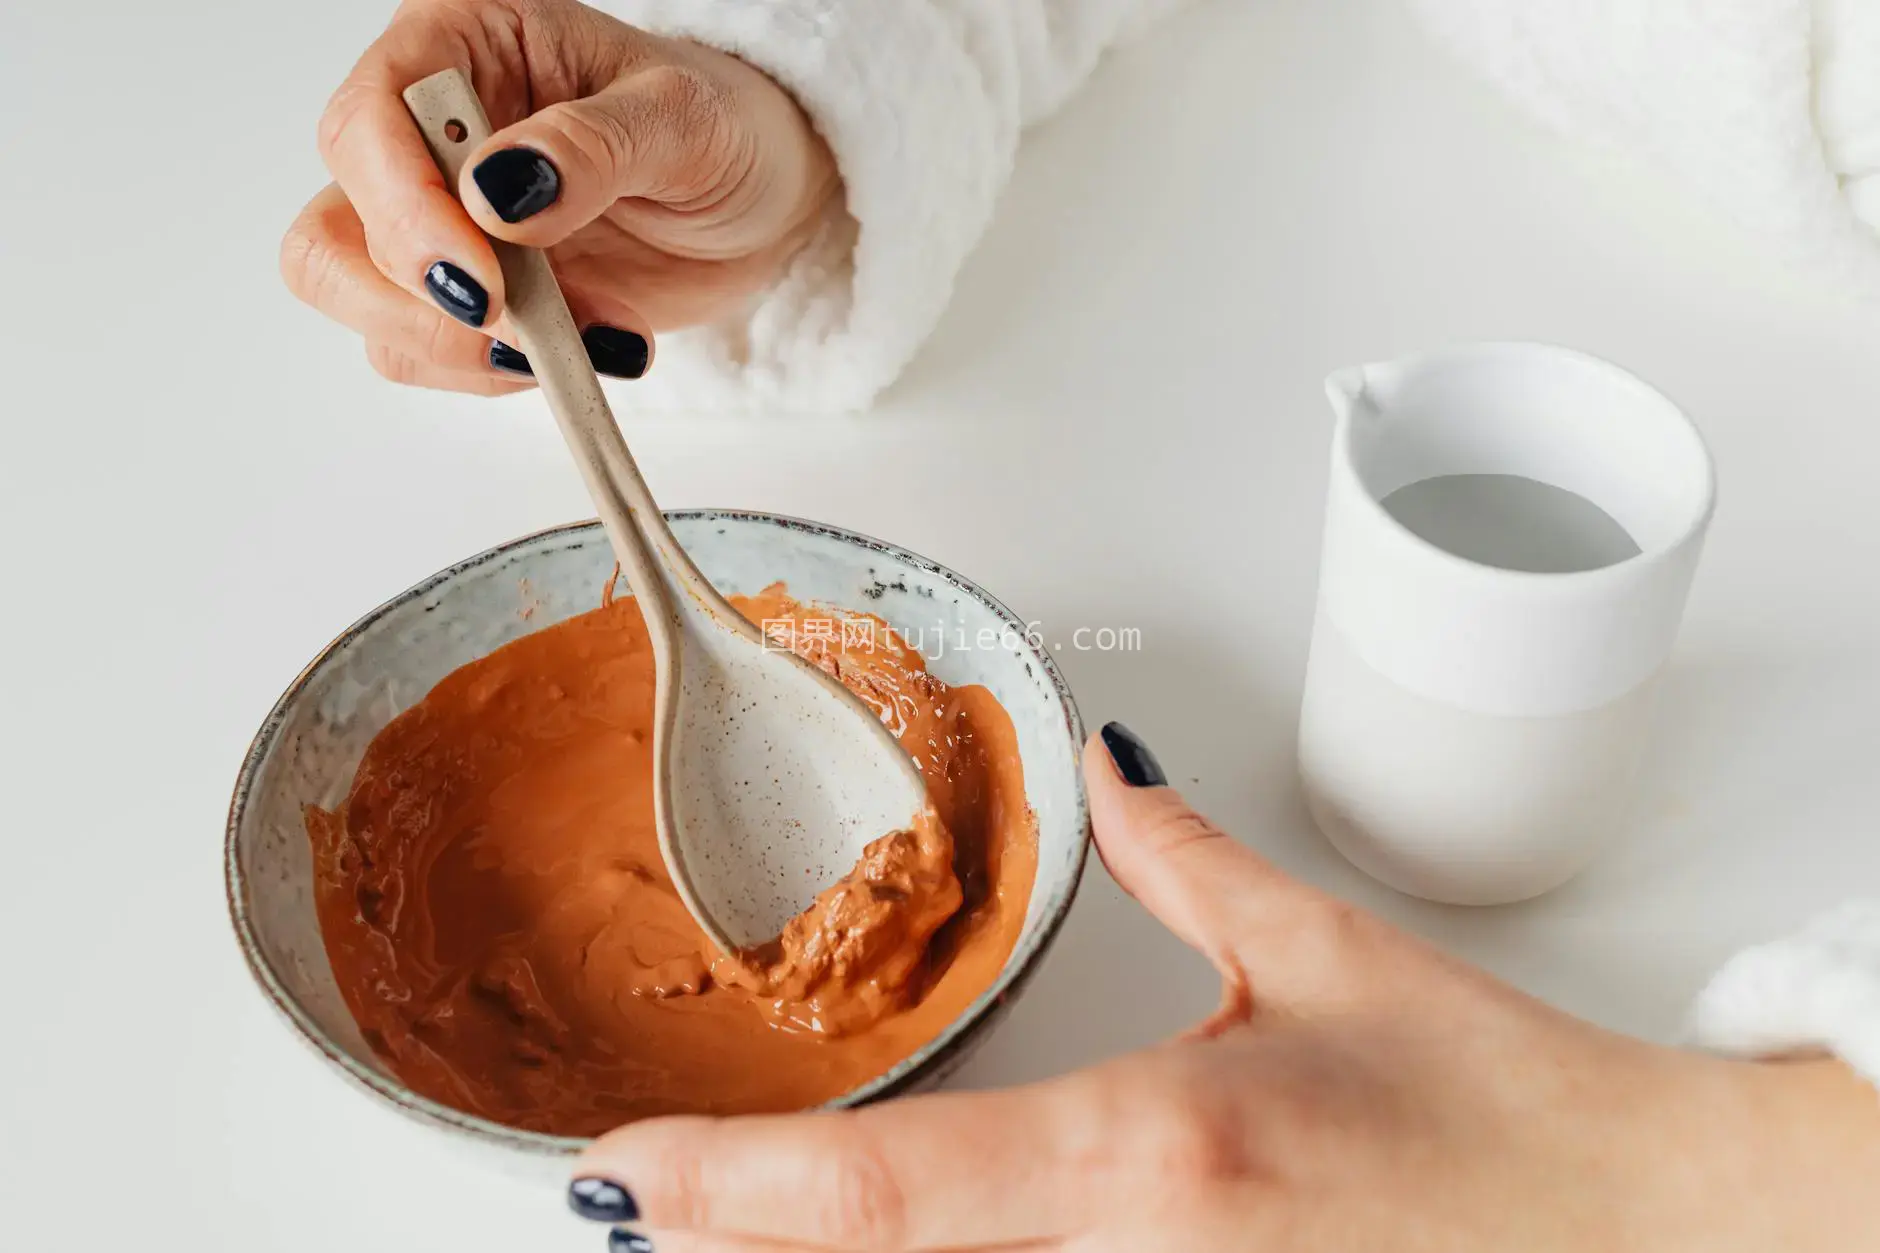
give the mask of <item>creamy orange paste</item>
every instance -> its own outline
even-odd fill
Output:
[[[816,1105],[875,1077],[936,1036],[997,977],[1021,929],[1036,869],[1036,836],[1011,719],[986,688],[944,684],[878,619],[800,606],[779,585],[733,603],[753,622],[795,622],[794,647],[837,677],[881,715],[922,769],[934,811],[909,831],[886,835],[773,944],[730,957],[717,952],[683,908],[658,852],[651,803],[653,655],[636,603],[629,597],[522,638],[454,672],[374,738],[339,809],[305,811],[316,865],[316,905],[338,986],[370,1046],[405,1085],[442,1103],[520,1128],[579,1137],[654,1114],[782,1111]],[[827,629],[843,617],[873,623],[870,633]]]

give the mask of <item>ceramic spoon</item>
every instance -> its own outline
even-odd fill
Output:
[[[569,445],[647,625],[657,666],[654,748],[654,811],[662,854],[681,898],[709,937],[724,951],[770,940],[823,889],[853,868],[867,842],[910,825],[928,804],[921,775],[880,719],[835,679],[764,636],[710,585],[676,541],[628,452],[544,252],[492,240],[503,272],[506,315]],[[446,70],[409,87],[403,96],[450,188],[456,189],[465,159],[492,131],[474,90],[458,70]]]

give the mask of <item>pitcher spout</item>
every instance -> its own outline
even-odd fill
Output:
[[[1336,418],[1340,423],[1350,421],[1356,413],[1371,406],[1369,395],[1370,380],[1367,366],[1349,366],[1332,372],[1325,380],[1325,391]]]

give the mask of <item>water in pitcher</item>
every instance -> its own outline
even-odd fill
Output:
[[[1533,573],[1571,573],[1602,568],[1638,555],[1641,548],[1618,522],[1587,498],[1569,490],[1512,474],[1459,474],[1423,480],[1391,492],[1381,503],[1396,521],[1416,535],[1454,555],[1491,567]]]

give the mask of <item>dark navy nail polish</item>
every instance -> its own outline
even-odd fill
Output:
[[[569,1185],[568,1202],[571,1209],[580,1216],[597,1222],[620,1223],[635,1221],[639,1216],[639,1210],[630,1193],[617,1183],[598,1177],[575,1178]]]
[[[495,369],[509,373],[529,376],[533,376],[533,369],[526,355],[509,345],[499,340],[492,342],[488,356],[489,364]]]
[[[498,150],[476,165],[472,172],[473,179],[492,209],[507,223],[517,223],[549,207],[558,198],[560,186],[558,170],[547,158],[532,150],[518,147]]]
[[[625,379],[639,379],[647,371],[650,355],[648,341],[638,333],[596,323],[582,331],[581,336],[594,369],[599,373]]]
[[[424,274],[424,285],[436,303],[448,314],[471,327],[482,327],[488,313],[489,301],[487,290],[465,271],[450,262],[440,260],[431,265]]]
[[[609,1232],[608,1245],[609,1253],[653,1253],[653,1244],[647,1237],[617,1228]]]
[[[1102,728],[1101,737],[1119,773],[1126,783],[1133,787],[1153,787],[1166,785],[1168,780],[1161,766],[1144,741],[1120,722],[1111,721]]]

